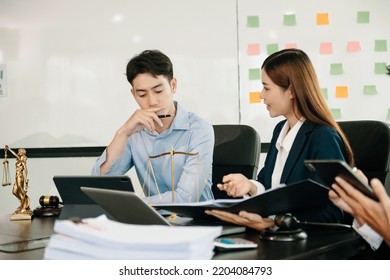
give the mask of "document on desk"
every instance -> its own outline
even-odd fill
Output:
[[[257,213],[263,216],[268,216],[274,214],[293,211],[323,205],[329,202],[328,195],[328,188],[312,180],[309,179],[269,190],[259,195],[244,199],[226,199],[205,201],[196,203],[174,203],[154,204],[155,209],[161,209],[176,213],[184,217],[190,217],[199,220],[213,220],[215,218],[204,213],[206,209],[217,209],[227,211],[233,213],[237,213],[242,210]]]
[[[203,226],[181,227],[174,227],[158,225],[134,225],[121,223],[107,219],[105,215],[94,218],[84,219],[78,222],[70,220],[56,220],[54,227],[54,232],[45,250],[44,259],[50,259],[73,260],[86,259],[90,260],[97,259],[138,259],[136,260],[159,259],[175,260],[178,259],[190,259],[207,260],[212,258],[214,253],[214,240],[222,233],[222,227],[207,227]]]

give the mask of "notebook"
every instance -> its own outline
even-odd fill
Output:
[[[246,228],[241,226],[223,223],[205,223],[190,221],[182,223],[175,223],[171,222],[152,207],[147,204],[144,200],[132,192],[104,189],[100,189],[88,187],[81,187],[81,190],[104,209],[115,220],[119,222],[131,224],[150,225],[185,226],[189,225],[200,226],[223,226],[222,235],[225,235],[244,232]]]
[[[80,187],[84,186],[96,188],[100,188],[125,191],[130,192],[134,192],[134,188],[130,178],[126,175],[116,176],[105,176],[79,175],[77,176],[54,176],[53,180],[63,203],[63,205],[59,219],[67,219],[73,217],[85,218],[96,217],[102,214],[106,214],[109,218],[110,215],[93,200],[86,195],[80,188]]]

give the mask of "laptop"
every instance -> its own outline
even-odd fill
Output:
[[[226,235],[244,232],[246,227],[223,223],[197,223],[192,221],[184,220],[187,222],[179,223],[175,223],[171,222],[152,207],[147,204],[143,199],[133,192],[104,189],[100,189],[88,187],[81,187],[82,191],[109,213],[112,218],[118,222],[130,224],[151,225],[182,226],[187,226],[191,225],[196,226],[223,226],[222,235]]]
[[[104,176],[82,175],[78,175],[76,176],[54,176],[53,180],[63,203],[63,206],[60,214],[59,219],[66,219],[74,217],[84,218],[95,217],[105,213],[110,218],[110,214],[108,213],[99,205],[82,191],[80,187],[85,186],[100,189],[102,188],[107,189],[124,191],[129,192],[134,192],[134,188],[131,180],[127,175],[115,176]]]

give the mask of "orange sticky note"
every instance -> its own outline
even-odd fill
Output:
[[[333,50],[332,43],[328,42],[322,42],[320,45],[320,54],[332,54],[333,52]]]
[[[350,41],[348,42],[347,51],[350,52],[357,52],[361,50],[360,43],[359,41]]]
[[[260,45],[258,44],[248,44],[247,50],[247,54],[250,55],[259,55],[260,53]]]
[[[316,21],[317,25],[328,25],[329,23],[329,17],[328,13],[317,13],[316,17]]]
[[[346,86],[337,86],[336,89],[336,98],[348,98],[348,87]]]
[[[249,100],[250,104],[257,103],[261,103],[260,92],[250,92],[249,95]]]

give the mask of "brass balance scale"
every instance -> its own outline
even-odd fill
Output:
[[[145,187],[147,178],[151,179],[152,178],[157,188],[157,192],[161,199],[161,194],[158,185],[154,172],[152,164],[152,160],[163,156],[170,156],[171,158],[171,185],[172,199],[172,203],[176,202],[175,201],[175,182],[174,177],[175,179],[174,168],[174,157],[176,154],[180,154],[185,155],[196,157],[197,161],[197,174],[199,174],[200,170],[199,170],[201,165],[200,163],[199,154],[198,152],[194,153],[178,151],[175,151],[172,146],[171,151],[163,153],[156,155],[149,156],[149,158],[147,164],[146,174],[145,179],[142,185],[142,189],[145,195],[145,196],[150,197],[150,187],[148,192],[146,194],[145,189]],[[199,202],[200,198],[199,189],[199,181],[198,179],[196,183],[197,195],[196,202]],[[192,197],[189,197],[188,200],[192,202]]]

